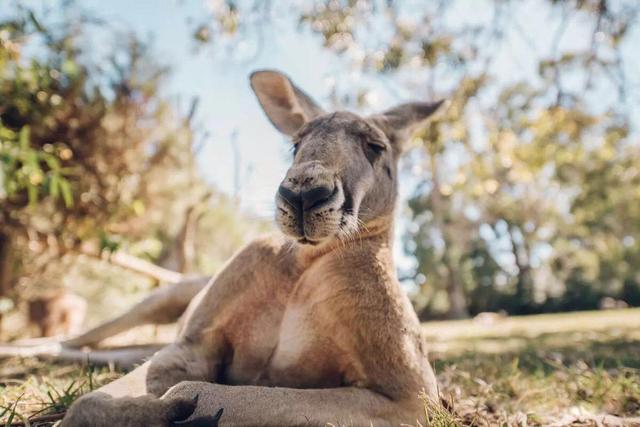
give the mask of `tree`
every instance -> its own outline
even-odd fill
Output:
[[[29,277],[40,269],[46,269],[66,254],[99,254],[128,249],[148,260],[160,260],[187,225],[193,235],[201,220],[205,223],[213,218],[226,222],[227,244],[216,253],[227,257],[245,238],[236,229],[246,230],[243,216],[232,209],[233,204],[203,180],[195,165],[195,151],[201,137],[192,123],[196,101],[185,115],[176,109],[162,90],[168,68],[152,60],[152,49],[132,34],[116,33],[111,49],[103,57],[91,52],[84,41],[99,34],[108,34],[113,30],[69,2],[56,2],[37,10],[15,4],[13,17],[0,23],[0,280],[0,296],[18,296],[11,290],[19,277]],[[185,256],[183,272],[199,270],[209,273],[220,263],[217,255],[206,262]],[[196,206],[209,212],[192,217],[190,208]],[[181,248],[203,243],[191,237]],[[202,258],[212,254],[208,244]]]

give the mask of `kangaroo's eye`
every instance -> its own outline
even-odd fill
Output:
[[[364,144],[363,148],[366,156],[369,161],[372,165],[380,158],[382,154],[387,148],[385,144],[379,141],[371,140],[367,140]]]
[[[370,149],[376,153],[379,154],[386,150],[386,146],[382,143],[378,142],[368,142],[367,144],[369,148]]]
[[[368,149],[374,153],[378,155],[380,154],[387,149],[387,147],[383,142],[375,140],[368,140],[366,143]]]

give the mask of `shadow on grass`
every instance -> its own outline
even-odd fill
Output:
[[[519,350],[496,353],[485,353],[481,351],[467,351],[453,356],[437,352],[433,354],[436,369],[470,360],[484,359],[498,361],[519,359],[519,369],[531,373],[543,371],[547,373],[557,370],[559,366],[566,367],[580,363],[592,368],[612,369],[619,368],[630,368],[640,370],[640,340],[620,338],[603,341],[585,341],[567,340],[563,345],[557,342],[566,334],[542,334],[535,338],[513,336],[503,339],[511,342],[515,340],[526,343]],[[470,340],[477,345],[469,347],[481,347],[486,338]],[[491,340],[494,344],[497,340]]]

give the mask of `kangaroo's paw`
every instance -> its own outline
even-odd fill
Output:
[[[113,398],[103,393],[95,392],[83,397],[73,404],[62,422],[61,427],[78,427],[83,426],[104,427],[128,427],[147,426],[152,427],[195,426],[203,425],[211,426],[217,425],[208,420],[209,424],[190,424],[198,420],[189,421],[181,424],[176,424],[188,419],[196,409],[198,400],[197,396],[191,399],[179,398],[162,399],[149,395],[133,398],[129,397]]]

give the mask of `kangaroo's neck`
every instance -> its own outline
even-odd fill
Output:
[[[303,266],[307,266],[313,263],[320,258],[327,256],[340,256],[346,252],[354,250],[366,250],[376,254],[378,258],[383,258],[393,267],[393,217],[386,217],[371,221],[361,227],[357,234],[351,236],[339,237],[334,238],[317,246],[296,244],[296,256],[299,263]]]

